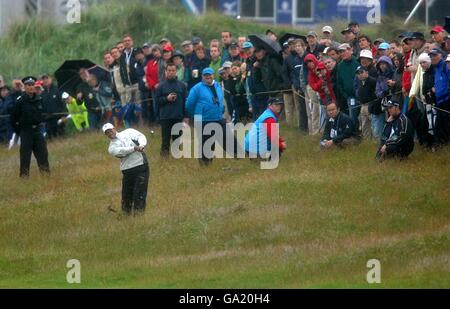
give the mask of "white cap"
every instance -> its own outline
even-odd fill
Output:
[[[431,63],[431,59],[429,55],[427,53],[423,53],[419,55],[418,59],[419,63],[424,62]]]
[[[327,47],[323,50],[323,54],[327,54],[327,53],[330,48],[331,47]]]
[[[446,59],[446,62],[450,62],[450,54],[449,54]]]
[[[324,26],[322,29],[322,33],[325,32],[333,33],[333,28],[330,26]]]
[[[114,125],[110,124],[112,123],[108,123],[104,125],[103,125],[102,129],[103,133],[106,133],[107,130],[114,129]]]
[[[373,60],[373,55],[371,51],[369,50],[361,50],[360,54],[360,58],[363,58],[361,57],[371,59]]]
[[[69,98],[69,94],[66,92],[65,91],[62,95],[62,99],[65,100]]]

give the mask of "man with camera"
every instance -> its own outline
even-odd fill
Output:
[[[173,125],[182,122],[184,118],[186,123],[188,121],[186,116],[185,103],[187,96],[187,89],[184,83],[177,79],[177,66],[172,63],[168,63],[165,70],[166,80],[162,82],[156,90],[155,94],[156,102],[158,106],[162,137],[161,154],[164,157],[169,155],[170,143],[171,138],[175,141],[180,135],[172,135],[171,132]]]

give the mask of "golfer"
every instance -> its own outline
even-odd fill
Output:
[[[121,163],[120,168],[123,174],[122,189],[122,209],[125,214],[129,215],[136,214],[140,214],[145,211],[149,176],[149,165],[144,151],[147,141],[146,136],[134,129],[127,129],[121,132],[117,132],[115,128],[112,124],[108,123],[103,126],[103,133],[111,140],[108,151],[111,155],[121,159]]]

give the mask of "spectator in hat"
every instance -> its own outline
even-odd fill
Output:
[[[358,57],[360,50],[358,39],[355,34],[351,29],[352,28],[347,28],[343,30],[342,29],[341,33],[343,36],[343,42],[348,44],[352,47],[353,51],[353,55],[356,57]]]
[[[167,46],[171,46],[172,48],[172,44],[171,41],[167,38],[162,38],[159,42],[159,44],[163,50],[165,50],[163,49]]]
[[[306,52],[314,55],[317,59],[319,58],[321,53],[325,48],[325,46],[319,44],[316,32],[312,31],[309,31],[307,35],[307,48]]]
[[[399,102],[389,100],[386,105],[389,116],[385,124],[380,142],[380,147],[376,156],[378,160],[382,161],[387,158],[398,157],[402,159],[408,157],[414,148],[414,132],[411,121],[405,115],[401,113],[400,104]]]
[[[419,66],[420,66],[419,61],[418,59],[421,54],[424,53],[426,47],[425,44],[426,42],[423,33],[418,32],[414,32],[411,36],[411,41],[412,51],[409,60],[407,64],[407,70],[412,73],[411,74],[411,81],[412,83],[414,79]]]
[[[173,52],[174,50],[172,46],[167,44],[167,45],[164,46],[163,51],[163,56],[164,64],[167,64],[170,60],[173,55]]]
[[[438,142],[442,145],[447,143],[449,141],[450,133],[450,72],[443,58],[443,53],[441,49],[435,48],[429,54],[434,71],[434,93],[436,100],[436,106],[440,109],[437,110],[435,131]]]
[[[150,60],[151,60],[153,56],[152,53],[151,44],[149,43],[144,43],[142,47],[143,52],[145,57],[145,65],[147,65]]]
[[[69,114],[68,116],[60,118],[61,123],[67,123],[68,120],[71,119],[77,131],[81,132],[85,130],[89,129],[89,125],[88,114],[87,109],[84,103],[79,104],[75,98],[71,96],[66,92],[64,92],[61,97],[63,102],[66,104],[66,108]]]
[[[278,98],[270,98],[268,102],[268,107],[257,119],[245,137],[244,146],[245,151],[252,157],[267,158],[272,153],[272,141],[277,140],[278,144],[279,155],[286,150],[286,144],[283,138],[279,134],[278,128],[276,124],[278,123],[279,117],[282,111],[284,102]]]
[[[368,71],[369,75],[375,78],[376,79],[378,75],[377,70],[374,64],[374,62],[373,55],[371,51],[366,49],[362,49],[359,56],[359,61],[362,67],[363,66]]]
[[[227,61],[231,61],[232,63],[236,61],[243,62],[241,61],[245,60],[240,57],[241,51],[239,46],[237,42],[232,42],[229,47],[229,57]]]
[[[337,147],[341,148],[349,145],[353,145],[358,144],[360,140],[355,133],[354,126],[352,121],[349,116],[341,112],[339,108],[335,103],[330,103],[326,108],[328,116],[325,127],[324,132],[320,144],[322,150],[332,149]]]
[[[380,44],[385,42],[386,41],[382,38],[378,38],[374,40],[373,43],[376,49],[377,48],[378,48]]]
[[[202,142],[197,146],[202,147],[201,152],[200,164],[203,166],[209,165],[213,160],[215,148],[215,143],[214,142],[210,149],[206,149],[205,144],[210,138],[215,138],[215,141],[219,143],[226,152],[236,154],[237,152],[236,141],[234,141],[233,150],[231,145],[227,144],[227,127],[223,117],[224,110],[223,93],[219,83],[215,82],[213,69],[209,68],[206,68],[201,72],[202,76],[202,81],[194,86],[189,93],[186,103],[186,110],[189,116],[194,119],[194,126],[199,127],[202,131],[198,133]],[[210,124],[223,131],[222,139],[218,139],[218,134],[212,134],[206,131],[205,132],[205,127]],[[199,124],[196,126],[195,123]]]
[[[122,211],[127,215],[137,215],[145,212],[149,177],[149,166],[147,158],[145,154],[145,148],[147,145],[147,140],[144,134],[134,129],[128,129],[118,133],[112,124],[108,123],[102,127],[102,131],[110,140],[110,144],[108,150],[109,154],[121,160],[120,167],[123,175],[122,184]]]
[[[445,45],[445,30],[442,26],[438,25],[436,26],[434,26],[430,32],[431,35],[434,42],[439,45],[438,47],[444,50],[445,50],[446,46]]]
[[[384,56],[389,57],[390,55],[390,44],[383,42],[378,47],[377,59],[379,59]]]
[[[359,113],[359,109],[356,102],[355,97],[354,81],[356,68],[360,65],[353,54],[352,47],[348,43],[344,43],[339,46],[339,54],[342,61],[338,64],[337,69],[337,86],[339,95],[338,96],[339,100],[338,104],[341,111],[348,114],[352,119],[356,123]]]
[[[184,64],[186,69],[190,67],[191,67],[193,60],[194,62],[195,56],[194,50],[193,46],[192,41],[188,40],[184,41],[183,41],[181,45],[183,50],[184,56]],[[186,82],[186,77],[185,80]]]
[[[185,70],[183,60],[184,62],[184,55],[178,50],[174,52],[173,55],[170,60],[169,63],[174,63],[177,68],[177,77],[178,81],[183,82],[184,82],[185,76]]]

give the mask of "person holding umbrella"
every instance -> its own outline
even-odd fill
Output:
[[[50,169],[48,159],[48,153],[46,141],[41,131],[43,124],[46,120],[43,115],[43,102],[41,97],[36,94],[35,85],[37,78],[29,76],[21,80],[24,85],[25,91],[22,95],[18,97],[15,107],[11,114],[11,123],[16,134],[20,136],[21,141],[20,152],[20,178],[27,179],[29,174],[31,159],[32,152],[36,158],[41,174],[50,174]]]
[[[137,214],[141,214],[145,211],[149,177],[149,165],[144,150],[147,145],[147,140],[144,134],[134,129],[127,129],[121,132],[117,132],[115,128],[111,123],[107,123],[102,128],[103,132],[111,141],[108,150],[109,154],[121,160],[120,168],[123,174],[122,187],[122,200],[121,204],[123,212],[127,215]]]

